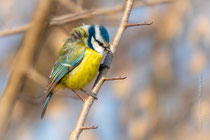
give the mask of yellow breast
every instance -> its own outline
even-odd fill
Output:
[[[61,83],[68,88],[73,89],[80,89],[85,87],[94,79],[97,74],[100,64],[102,60],[103,56],[97,52],[89,48],[87,48],[85,52],[85,54],[83,59],[81,63],[68,74],[62,79]]]

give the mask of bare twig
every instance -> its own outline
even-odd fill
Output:
[[[108,81],[119,80],[123,80],[127,78],[127,76],[123,76],[125,77],[118,77],[106,78],[103,80]]]
[[[81,127],[82,130],[85,130],[96,129],[99,127],[97,126],[91,126],[89,127]]]
[[[83,10],[83,11],[79,13],[67,14],[55,17],[51,19],[50,25],[61,25],[78,20],[85,19],[97,16],[105,15],[109,15],[120,12],[124,9],[125,5],[126,4],[120,4],[118,5],[113,7],[105,8],[101,8],[93,10]],[[167,0],[163,0],[165,1],[137,1],[134,6],[135,7],[148,6],[152,6],[160,4],[164,4],[170,2]]]
[[[142,23],[132,24],[127,24],[126,27],[132,27],[139,26],[148,25],[152,25],[154,23],[152,22],[146,22]]]
[[[61,25],[76,21],[78,20],[85,19],[97,16],[104,15],[108,15],[120,12],[124,9],[125,5],[123,4],[119,4],[119,5],[109,8],[103,8],[92,10],[84,10],[77,12],[79,13],[75,13],[67,14],[63,15],[52,18],[50,22],[50,25]],[[0,31],[0,37],[18,33],[24,32],[29,28],[29,24],[27,25],[26,25],[14,28],[15,29],[8,29],[4,31]],[[151,6],[162,4],[165,4],[170,2],[172,2],[168,0],[165,0],[161,1],[139,1],[135,3],[134,7]]]
[[[39,43],[40,38],[45,30],[47,24],[47,20],[49,12],[51,8],[52,1],[50,0],[42,0],[44,1],[40,1],[37,7],[36,11],[34,15],[29,29],[24,35],[20,49],[17,58],[16,63],[13,68],[6,87],[4,90],[2,95],[0,99],[0,139],[3,140],[4,138],[5,133],[9,123],[9,119],[14,108],[16,101],[20,94],[21,87],[23,86],[23,82],[26,76],[26,71],[24,70],[30,68],[31,63],[33,62],[34,54],[35,53],[37,48],[37,44]]]
[[[105,62],[109,67],[112,61],[112,54],[114,54],[116,50],[120,40],[126,28],[126,26],[128,22],[128,18],[129,18],[133,3],[133,0],[127,0],[126,2],[125,11],[120,24],[113,41],[111,47],[111,54],[109,53],[106,58],[106,59],[104,60],[108,62]],[[81,129],[84,125],[86,119],[89,111],[94,101],[94,99],[92,96],[88,96],[88,97],[83,104],[82,111],[81,109],[80,115],[77,122],[75,127],[71,134],[69,139],[72,140],[78,140],[79,136],[83,129]],[[108,72],[108,68],[106,67],[104,67],[100,72],[98,78],[97,76],[96,84],[95,82],[93,89],[92,87],[92,92],[96,94],[97,95],[101,87],[105,80],[107,72]]]
[[[30,24],[26,24],[28,25],[22,25],[24,26],[17,27],[10,29],[4,30],[0,32],[0,37],[9,35],[14,34],[20,33],[26,31],[28,28],[29,30]]]

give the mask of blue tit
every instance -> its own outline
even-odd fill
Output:
[[[103,58],[106,53],[106,51],[110,51],[109,46],[109,35],[105,27],[101,25],[84,25],[73,29],[70,33],[70,37],[66,41],[62,47],[60,51],[57,59],[55,64],[49,77],[49,84],[46,90],[47,94],[48,93],[41,116],[43,118],[49,102],[54,92],[57,87],[61,87],[68,88],[72,90],[80,90],[88,85],[96,76],[101,62]]]

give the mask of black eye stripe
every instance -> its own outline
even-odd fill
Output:
[[[96,43],[97,41],[99,45],[103,47],[104,47],[103,43],[102,43],[99,41],[95,39],[96,41]]]

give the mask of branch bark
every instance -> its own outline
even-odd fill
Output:
[[[12,111],[18,98],[20,94],[20,90],[23,85],[25,77],[26,77],[26,69],[28,69],[32,66],[30,66],[33,61],[34,57],[34,53],[36,52],[37,46],[43,33],[44,32],[47,25],[47,20],[52,2],[51,0],[40,0],[40,1],[35,12],[31,24],[30,22],[30,27],[25,34],[22,40],[22,42],[18,55],[16,59],[16,63],[13,68],[6,87],[4,90],[2,95],[0,99],[0,139],[2,139],[3,140],[8,126]]]
[[[111,7],[106,8],[102,8],[91,10],[82,10],[81,12],[77,13],[72,13],[59,16],[52,18],[50,22],[50,25],[62,25],[78,20],[85,19],[97,16],[106,15],[111,15],[115,13],[121,12],[124,9],[125,5],[126,4],[119,4],[119,5]],[[169,0],[165,0],[161,1],[139,1],[135,2],[134,7],[151,6],[157,5],[160,4],[164,4],[169,2]]]
[[[111,47],[111,53],[108,53],[105,59],[106,66],[107,64],[109,67],[112,61],[113,55],[115,52],[118,46],[120,39],[121,39],[124,32],[127,27],[128,21],[132,7],[133,3],[133,0],[126,0],[125,10],[120,24],[114,38],[112,43],[110,47]],[[91,96],[90,96],[84,101],[83,106],[81,111],[77,122],[75,127],[70,136],[69,140],[78,140],[79,137],[83,129],[85,121],[87,117],[89,111],[94,102],[94,98]],[[104,67],[100,72],[94,85],[91,91],[97,95],[101,87],[105,80],[108,69],[107,67]]]
[[[25,32],[28,28],[29,30],[30,24],[27,24],[19,27],[16,27],[11,29],[3,30],[0,32],[0,37],[9,35],[13,34],[17,34],[23,32]]]
[[[119,4],[119,5],[109,8],[102,8],[91,10],[83,10],[77,13],[75,13],[67,14],[55,17],[51,19],[50,24],[51,25],[61,25],[76,21],[78,20],[85,19],[97,16],[104,15],[110,15],[114,13],[120,12],[124,9],[125,5],[126,4]],[[1,31],[0,32],[0,37],[9,35],[14,34],[25,32],[30,26],[29,25],[25,25],[23,26],[17,27],[13,29],[8,29]],[[162,4],[165,4],[173,1],[168,0],[164,0],[162,1],[137,1],[134,5],[134,7],[151,6]]]

